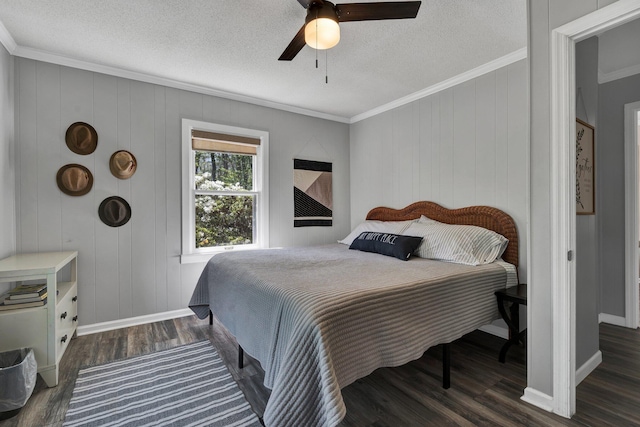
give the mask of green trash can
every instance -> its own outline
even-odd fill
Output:
[[[8,419],[18,414],[31,395],[35,386],[37,374],[37,364],[33,350],[29,348],[22,348],[5,352],[0,352],[0,420]]]

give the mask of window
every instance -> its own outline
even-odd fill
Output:
[[[183,119],[182,123],[183,139],[182,252],[181,263],[207,261],[214,254],[219,251],[268,247],[268,197],[267,193],[268,159],[268,133],[266,132]]]

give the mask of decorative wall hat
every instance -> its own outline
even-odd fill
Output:
[[[109,167],[112,173],[116,178],[123,179],[127,179],[131,177],[135,172],[137,168],[137,160],[133,154],[126,150],[119,150],[112,154],[109,163]]]
[[[97,147],[98,137],[96,130],[89,124],[82,122],[76,122],[69,126],[66,132],[65,139],[68,148],[75,153],[82,155],[87,155],[93,153]]]
[[[63,193],[72,196],[81,196],[88,193],[91,189],[93,184],[93,177],[91,172],[84,166],[77,164],[67,164],[59,169],[56,176],[56,181],[59,188]]]
[[[116,196],[112,196],[103,200],[100,205],[98,211],[99,216],[103,223],[111,227],[119,227],[127,223],[131,216],[131,208],[127,201],[120,197]]]

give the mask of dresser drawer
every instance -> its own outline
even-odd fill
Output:
[[[55,311],[56,313],[56,360],[59,361],[74,334],[78,324],[77,295],[77,284],[73,283],[68,285],[63,283],[59,288],[59,292]]]

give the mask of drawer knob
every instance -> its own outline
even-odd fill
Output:
[[[72,318],[72,319],[75,323],[77,321],[78,317],[77,315]]]
[[[72,302],[77,302],[78,297],[76,296],[75,295],[72,299]]]
[[[67,312],[65,310],[65,312],[61,314],[60,318],[64,320],[67,316]]]
[[[67,341],[67,336],[66,334],[61,338],[61,342],[64,343]]]

